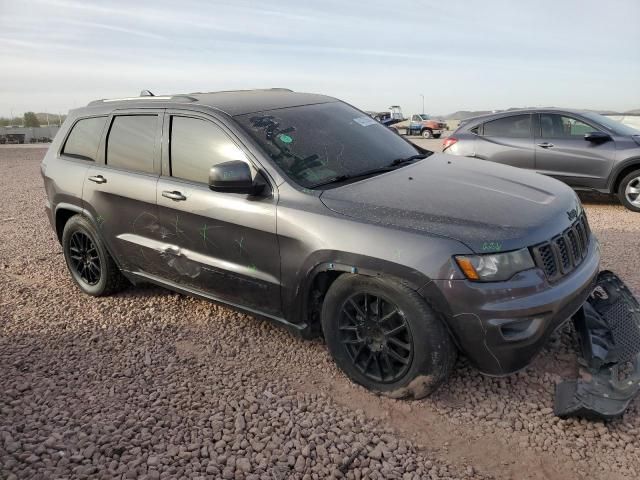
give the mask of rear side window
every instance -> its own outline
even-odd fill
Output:
[[[556,114],[540,114],[540,125],[542,138],[572,138],[577,137],[582,138],[587,133],[597,130],[589,125],[575,118]]]
[[[116,116],[113,120],[107,142],[107,152],[106,163],[111,166],[136,171],[154,173],[154,154],[158,115],[132,115],[130,116]]]
[[[483,126],[483,136],[492,137],[522,138],[526,138],[530,137],[531,127],[531,116],[527,114],[525,115],[517,115],[500,118],[492,121],[486,122]]]
[[[196,182],[208,183],[210,167],[216,164],[232,160],[242,160],[247,161],[245,154],[236,145],[219,127],[208,121],[195,118],[173,116],[171,122],[170,156],[171,160],[171,176]]]
[[[87,160],[95,161],[97,157],[98,148],[107,117],[97,117],[79,120],[73,127],[66,141],[62,152],[64,155]]]

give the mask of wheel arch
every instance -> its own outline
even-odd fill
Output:
[[[430,279],[416,270],[396,263],[365,256],[350,254],[335,255],[333,251],[335,260],[325,259],[321,261],[312,262],[310,268],[303,270],[307,272],[301,282],[297,292],[303,295],[296,295],[299,299],[295,308],[299,313],[298,318],[307,325],[304,336],[313,337],[321,334],[320,315],[325,295],[335,280],[340,276],[348,273],[374,277],[382,277],[392,279],[421,294],[424,286],[430,284]]]
[[[618,192],[618,189],[623,178],[631,172],[635,170],[640,170],[640,157],[635,157],[625,161],[619,166],[617,168],[612,176],[613,181],[610,183],[609,188],[610,193],[615,194]]]
[[[80,207],[76,205],[65,203],[61,203],[56,206],[55,211],[55,230],[59,243],[63,242],[62,241],[62,235],[66,224],[70,218],[77,214],[87,215],[86,211]]]
[[[106,241],[97,221],[89,211],[74,204],[61,203],[56,206],[54,217],[56,235],[60,244],[62,244],[62,237],[65,226],[72,217],[78,214],[89,221],[94,228],[95,232],[109,254],[116,264],[123,272],[126,275],[121,261],[114,255],[109,243]]]

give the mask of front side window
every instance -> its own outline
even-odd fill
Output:
[[[97,117],[93,118],[88,118],[80,120],[74,125],[65,143],[62,154],[86,160],[96,161],[99,144],[106,121],[107,117]]]
[[[155,147],[158,117],[157,115],[124,115],[114,117],[107,141],[107,152],[106,163],[111,166],[139,172],[154,173],[154,165]]]
[[[274,163],[278,165],[288,177],[301,186],[311,188],[325,184],[344,176],[353,177],[390,166],[394,160],[405,158],[424,153],[386,127],[365,114],[342,102],[331,102],[321,104],[298,106],[241,115],[234,117],[245,131],[263,148]]]
[[[575,118],[557,114],[540,114],[540,118],[541,134],[542,138],[582,138],[587,133],[593,132],[595,129],[591,126]]]
[[[639,130],[628,125],[623,124],[611,118],[592,112],[583,112],[582,115],[588,119],[593,121],[602,126],[606,129],[613,133],[617,135],[640,135],[640,130]]]
[[[210,167],[216,164],[232,160],[240,160],[247,161],[246,155],[220,128],[211,122],[196,118],[173,116],[171,122],[170,156],[171,160],[171,176],[195,182],[208,183]]]
[[[524,115],[518,115],[508,116],[484,123],[483,128],[483,136],[492,137],[521,138],[529,138],[531,130],[531,117],[528,113]]]

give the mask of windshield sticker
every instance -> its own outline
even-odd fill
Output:
[[[353,118],[353,122],[354,121],[362,126],[368,126],[378,123],[373,118],[365,116],[361,117]]]
[[[288,144],[292,143],[293,139],[293,138],[288,135],[284,134],[279,134],[281,135],[278,135],[279,140],[283,142],[284,143]]]

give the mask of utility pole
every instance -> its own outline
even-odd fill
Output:
[[[425,99],[424,94],[419,94],[422,98],[422,114],[426,113],[425,112]]]

